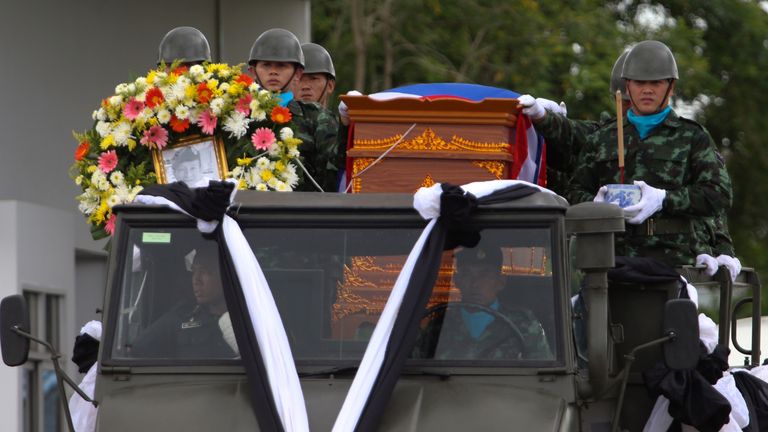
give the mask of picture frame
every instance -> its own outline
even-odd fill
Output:
[[[177,181],[182,181],[189,187],[202,187],[207,186],[209,180],[222,180],[226,177],[228,170],[225,149],[222,140],[213,136],[203,136],[195,135],[177,141],[160,150],[152,149],[152,158],[158,184],[167,184]]]

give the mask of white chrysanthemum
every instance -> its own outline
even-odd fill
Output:
[[[267,158],[262,156],[257,160],[256,164],[256,168],[260,170],[269,169],[270,167],[270,160]]]
[[[95,190],[91,188],[87,188],[83,194],[77,196],[76,199],[79,201],[78,208],[81,212],[87,215],[91,214],[98,208],[100,200],[100,194]]]
[[[102,180],[102,179],[106,179],[106,177],[104,173],[99,170],[95,170],[91,175],[91,176],[90,180],[92,184],[96,184]]]
[[[111,106],[116,107],[120,106],[124,100],[122,95],[114,95],[109,98],[108,102]]]
[[[75,179],[75,180],[76,185],[81,185],[83,180],[84,180],[84,176],[82,175],[78,175]]]
[[[211,72],[207,72],[202,75],[202,81],[206,81],[210,80],[213,76],[213,73]]]
[[[239,166],[237,166],[230,171],[230,177],[233,178],[240,178],[243,174],[243,167]]]
[[[98,110],[94,110],[92,113],[92,119],[94,120],[98,120]]]
[[[165,72],[157,72],[155,81],[156,83],[159,81],[163,81],[167,79],[167,73]]]
[[[158,111],[157,116],[158,121],[162,124],[166,124],[170,121],[171,117],[171,116],[170,112],[166,109],[162,109]]]
[[[261,178],[260,171],[254,168],[249,168],[245,174],[244,178],[249,187],[255,187],[261,183]]]
[[[188,119],[190,115],[190,111],[188,107],[184,105],[180,105],[176,107],[175,112],[176,117],[182,120]]]
[[[292,190],[285,182],[277,180],[275,184],[275,190],[281,192],[288,192]]]
[[[194,65],[190,67],[189,72],[191,76],[198,80],[202,79],[202,78],[205,73],[205,69],[200,65]]]
[[[110,189],[111,185],[109,181],[108,181],[106,177],[103,177],[99,179],[100,180],[96,183],[96,187],[101,191],[106,191]]]
[[[128,85],[125,83],[119,83],[115,88],[115,94],[122,94],[127,92]]]
[[[216,97],[212,100],[209,106],[210,106],[212,113],[217,116],[220,115],[225,103],[225,101],[221,98]]]
[[[107,119],[107,114],[103,107],[102,107],[97,110],[97,115],[96,113],[97,120],[102,121],[106,121]]]
[[[252,121],[247,118],[245,114],[235,111],[229,116],[224,120],[223,130],[230,132],[230,137],[238,139],[242,138],[247,132],[248,125]]]
[[[255,98],[250,102],[249,107],[251,111],[259,110],[260,108],[260,103],[257,98]]]
[[[136,91],[136,85],[133,83],[131,83],[127,85],[126,91],[130,94],[134,94]]]
[[[296,158],[300,156],[300,153],[297,147],[295,146],[289,146],[288,152],[288,156],[292,158]]]
[[[299,179],[296,171],[296,167],[292,164],[288,163],[285,168],[285,169],[281,174],[283,181],[291,187],[291,189],[295,188],[298,184]]]
[[[146,91],[144,91],[138,94],[134,97],[135,99],[136,100],[140,102],[146,102]]]
[[[128,201],[126,202],[133,202],[138,194],[140,192],[143,190],[143,186],[134,186],[131,190]]]
[[[170,95],[169,100],[184,100],[186,96],[186,89],[187,85],[180,79],[171,87]]]
[[[267,116],[265,111],[261,109],[258,109],[251,112],[251,117],[255,120],[260,122],[266,120]]]
[[[274,190],[277,186],[277,184],[279,181],[277,178],[273,177],[271,177],[267,182],[267,186]]]
[[[110,180],[114,185],[119,186],[123,184],[125,180],[125,178],[122,172],[115,170],[110,176]]]
[[[293,138],[294,134],[292,129],[288,127],[283,127],[280,131],[280,136],[282,140],[286,140],[292,138]]]
[[[117,195],[113,194],[108,197],[106,201],[108,206],[110,209],[116,205],[122,204],[121,203],[120,199]]]
[[[270,92],[266,90],[260,90],[258,93],[258,99],[262,102],[269,100],[271,96],[271,92]]]
[[[279,142],[273,142],[267,150],[269,156],[275,157],[279,157],[281,150],[281,146],[277,143]]]
[[[138,88],[143,88],[147,86],[147,82],[146,77],[140,77],[135,80],[135,83]]]
[[[124,183],[123,183],[116,187],[114,191],[114,195],[118,197],[120,203],[127,203],[132,201],[131,196],[131,188]]]
[[[258,83],[254,82],[249,85],[248,90],[253,93],[255,93],[259,91],[260,89],[260,87]]]
[[[108,122],[102,121],[97,122],[97,123],[95,128],[98,134],[103,138],[104,138],[110,134],[112,128],[110,123]]]
[[[224,93],[226,93],[230,86],[230,84],[225,82],[219,85],[219,89]]]
[[[256,190],[261,191],[268,191],[268,189],[267,185],[263,183],[260,183],[255,186]]]
[[[126,145],[129,138],[131,138],[131,124],[125,121],[120,121],[115,127],[112,132],[115,142],[116,146],[121,146]]]

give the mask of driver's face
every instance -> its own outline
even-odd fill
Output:
[[[504,276],[500,273],[499,269],[493,266],[478,266],[476,267],[465,267],[457,269],[454,279],[455,284],[462,294],[462,301],[489,306],[497,299],[498,294],[504,286]]]
[[[192,281],[193,291],[197,304],[204,305],[216,304],[223,301],[223,290],[220,275],[213,269],[213,266],[195,262],[192,267]]]

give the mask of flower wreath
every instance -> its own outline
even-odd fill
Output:
[[[169,67],[163,65],[130,83],[116,85],[115,94],[103,100],[99,108],[93,112],[94,126],[88,131],[73,134],[79,143],[76,149],[70,175],[84,192],[76,197],[79,209],[87,219],[94,240],[113,234],[115,219],[112,209],[115,205],[130,203],[145,186],[156,183],[157,178],[152,161],[152,149],[161,150],[169,144],[191,135],[214,136],[224,143],[229,171],[226,177],[238,179],[238,189],[292,191],[299,181],[295,161],[299,155],[298,146],[302,141],[294,137],[290,111],[279,104],[279,96],[262,88],[241,71],[241,65],[207,63],[188,67],[173,64]]]

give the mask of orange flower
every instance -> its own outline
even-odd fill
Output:
[[[246,88],[251,85],[254,81],[251,77],[245,74],[241,74],[234,80],[238,83],[240,83]]]
[[[158,87],[153,87],[147,91],[145,98],[146,106],[152,108],[161,104],[164,102],[164,97],[162,92]]]
[[[207,87],[206,83],[200,83],[197,87],[198,100],[202,103],[205,104],[209,103],[213,96],[213,93],[211,89]]]
[[[80,161],[87,155],[89,151],[90,145],[88,141],[84,141],[80,143],[76,149],[74,157],[76,161]]]
[[[184,132],[190,127],[190,123],[188,119],[182,120],[178,119],[174,114],[170,121],[170,123],[172,130],[178,133]]]
[[[172,74],[179,76],[182,75],[188,71],[188,67],[183,65],[177,67],[171,71],[171,75]]]
[[[271,117],[272,121],[278,124],[282,124],[290,122],[292,118],[292,115],[288,108],[279,106],[276,106],[271,113]]]

